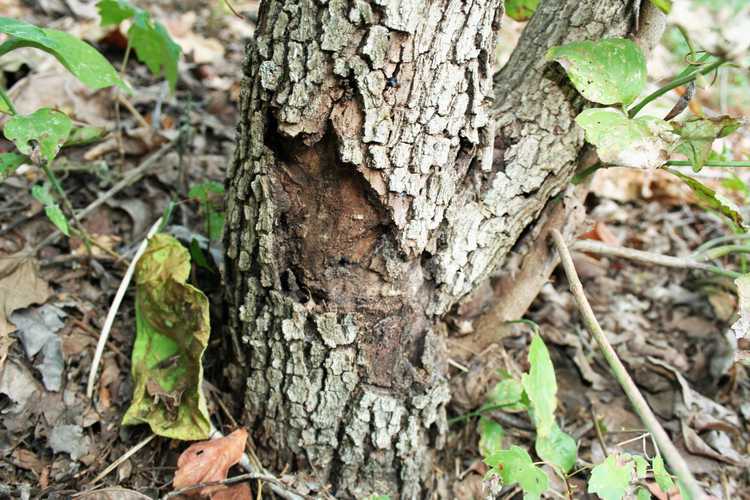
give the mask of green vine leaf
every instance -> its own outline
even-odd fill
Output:
[[[516,21],[522,22],[529,20],[536,10],[540,0],[505,0],[504,4],[505,6],[505,12],[508,16]]]
[[[554,370],[547,348],[539,335],[534,333],[530,346],[528,357],[530,368],[528,373],[522,375],[522,384],[532,407],[533,418],[538,435],[547,436],[551,433],[555,425],[554,414],[557,404],[556,394],[557,386]]]
[[[13,20],[8,18],[0,17],[0,31],[11,35],[10,39],[0,45],[0,56],[12,50],[23,47],[33,47],[44,51],[54,56],[75,76],[83,83],[93,89],[115,86],[128,90],[126,86],[115,70],[103,55],[90,45],[79,39],[65,32],[49,29],[39,28],[33,25]]]
[[[714,210],[728,218],[731,223],[738,229],[746,232],[743,219],[738,207],[733,202],[702,183],[696,179],[686,175],[674,169],[665,169],[679,178],[689,186],[700,203],[709,209]]]
[[[483,457],[488,457],[502,450],[502,441],[505,434],[503,427],[493,419],[485,417],[480,417],[478,427],[480,437],[479,444],[479,450]]]
[[[138,9],[131,4],[126,0],[100,0],[97,4],[97,9],[101,18],[100,25],[103,27],[117,25],[123,21],[134,16]]]
[[[622,38],[610,38],[597,41],[585,41],[575,42],[551,48],[545,58],[556,61],[562,65],[576,89],[588,100],[606,105],[619,104],[627,105],[633,102],[644,89],[647,79],[645,58],[639,47],[632,41]]]
[[[672,124],[674,130],[681,138],[676,151],[686,155],[692,166],[694,172],[698,172],[710,158],[712,151],[712,144],[715,139],[725,137],[738,129],[742,125],[739,121],[728,116],[723,116],[715,118],[696,117],[680,123]]]
[[[217,240],[221,238],[225,220],[223,212],[219,210],[220,204],[216,202],[217,195],[224,195],[224,185],[215,181],[208,181],[193,186],[188,193],[189,197],[197,199],[200,203],[206,224],[206,231],[210,240]]]
[[[563,431],[562,431],[556,423],[548,435],[537,434],[535,445],[535,450],[538,456],[546,462],[556,467],[564,473],[568,473],[572,469],[576,462],[577,454],[577,444],[574,438]]]
[[[628,457],[617,454],[613,454],[592,469],[588,487],[588,492],[597,494],[604,500],[621,500],[627,492],[633,472],[634,464],[631,460],[624,460]]]
[[[20,166],[25,163],[30,163],[30,159],[25,155],[14,152],[10,152],[6,153],[0,153],[0,182],[9,176]]]
[[[653,4],[663,12],[666,14],[669,14],[671,10],[672,6],[672,0],[651,0],[652,5]]]
[[[613,108],[596,108],[585,110],[576,117],[575,122],[584,129],[587,142],[596,146],[598,156],[603,163],[621,166],[648,169],[654,169],[664,165],[678,137],[672,132],[668,123],[662,120],[647,116],[630,119],[622,112]]]
[[[517,380],[512,378],[508,378],[497,383],[489,392],[487,396],[487,402],[484,406],[503,406],[503,411],[511,412],[518,411],[522,411],[527,409],[527,405],[524,401],[524,390],[522,384]]]
[[[492,468],[492,472],[498,475],[505,486],[518,483],[524,493],[524,500],[538,500],[542,494],[548,489],[549,479],[543,470],[534,465],[528,453],[523,449],[517,446],[513,446],[508,450],[502,450],[486,458],[485,463]]]
[[[199,440],[208,438],[211,426],[202,387],[203,377],[202,357],[208,343],[210,332],[208,299],[203,292],[186,282],[190,272],[190,259],[188,251],[171,235],[157,234],[150,239],[146,252],[136,266],[136,337],[132,352],[133,399],[123,419],[123,425],[149,424],[155,434],[179,440]]]
[[[652,461],[652,465],[654,477],[655,480],[660,489],[665,493],[669,492],[674,487],[674,483],[671,477],[665,467],[663,459],[661,455],[656,455]]]
[[[67,236],[70,236],[70,229],[68,221],[57,202],[54,199],[50,193],[48,185],[36,185],[32,187],[32,196],[43,204],[46,216],[61,232]]]
[[[648,462],[643,456],[639,455],[635,455],[633,458],[636,470],[636,476],[639,480],[645,478],[647,472],[648,466]]]
[[[48,108],[41,108],[28,115],[14,115],[5,123],[4,134],[7,139],[13,141],[21,153],[31,156],[33,150],[32,141],[38,145],[40,154],[47,163],[53,160],[68,137],[73,127],[72,121],[65,113]]]
[[[139,60],[145,64],[153,74],[158,76],[163,72],[166,79],[169,83],[171,91],[175,91],[178,74],[178,62],[181,52],[180,46],[173,40],[164,26],[151,18],[150,14],[144,11],[138,11],[133,18],[133,24],[128,32],[128,38]]]

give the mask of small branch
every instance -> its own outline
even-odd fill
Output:
[[[560,232],[556,230],[552,230],[553,239],[561,258],[561,262],[568,280],[570,289],[575,299],[587,330],[595,339],[604,357],[617,380],[644,424],[653,437],[661,452],[677,476],[682,482],[693,500],[705,500],[706,496],[694,477],[685,461],[653,413],[608,340],[597,320],[591,307],[585,295],[583,287],[575,269],[573,261],[567,246]]]
[[[156,434],[151,434],[126,452],[95,477],[88,485],[93,485],[105,477],[122,463],[136,453],[150,442],[156,437]]]
[[[118,311],[125,294],[134,274],[136,265],[148,246],[148,240],[158,229],[161,223],[162,218],[159,218],[149,231],[149,232],[139,247],[122,280],[109,310],[97,344],[88,379],[86,392],[86,396],[91,399],[93,395],[93,391],[99,364],[116,315]]]
[[[572,245],[572,249],[577,251],[619,257],[646,263],[667,267],[700,270],[732,278],[740,277],[742,274],[705,263],[697,261],[690,257],[683,258],[665,255],[623,247],[616,247],[590,240],[578,240]]]
[[[715,161],[709,160],[704,163],[704,166],[713,167],[739,168],[750,167],[750,161]],[[668,160],[665,165],[670,166],[692,166],[692,163],[686,160]]]
[[[157,162],[170,150],[174,147],[174,142],[169,142],[147,159],[138,167],[128,172],[123,179],[116,184],[109,190],[100,196],[93,202],[84,209],[77,213],[75,217],[76,222],[82,220],[92,213],[98,208],[125,188],[133,184],[145,176],[150,169],[157,165]],[[56,242],[62,233],[56,230],[35,247],[32,251],[34,255],[40,250],[45,247]]]
[[[280,486],[287,487],[282,482],[272,475],[256,473],[247,473],[222,480],[203,483],[200,483],[173,491],[162,497],[162,500],[167,500],[184,494],[189,492],[207,487],[216,486],[226,486],[251,480],[259,480]],[[310,498],[312,497],[298,495],[299,498]]]

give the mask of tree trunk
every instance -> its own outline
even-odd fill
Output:
[[[432,490],[433,463],[446,433],[446,405],[450,398],[444,365],[446,328],[441,320],[459,299],[474,289],[500,262],[572,173],[583,138],[572,122],[583,104],[561,76],[542,60],[547,47],[569,40],[626,34],[633,26],[634,2],[615,0],[543,0],[506,68],[493,79],[495,33],[502,11],[501,0],[374,0],[329,0],[325,5],[309,0],[267,0],[262,2],[255,40],[248,46],[237,149],[228,176],[226,281],[230,306],[230,328],[245,355],[247,425],[255,431],[256,450],[269,468],[296,470],[343,499],[388,493],[393,498],[419,498]]]

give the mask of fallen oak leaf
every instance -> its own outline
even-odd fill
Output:
[[[194,443],[183,452],[178,459],[173,485],[176,490],[202,483],[226,480],[229,469],[241,459],[248,435],[247,430],[239,429],[226,436],[218,439]],[[220,486],[213,486],[199,489],[186,493],[186,495],[192,495],[209,496],[226,487]]]

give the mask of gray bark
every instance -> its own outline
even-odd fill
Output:
[[[446,405],[450,399],[444,363],[446,329],[440,319],[498,265],[549,200],[569,180],[583,138],[572,122],[582,103],[560,75],[542,60],[547,47],[567,40],[626,34],[633,23],[631,2],[616,0],[563,0],[543,2],[507,67],[495,78],[494,105],[492,60],[501,0],[330,1],[324,5],[308,0],[263,1],[255,39],[248,47],[236,154],[228,175],[226,276],[232,334],[239,338],[247,369],[246,409],[248,426],[255,431],[256,451],[269,467],[297,471],[343,498],[389,493],[393,498],[418,498],[431,491],[435,451],[442,447],[446,430]]]

